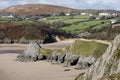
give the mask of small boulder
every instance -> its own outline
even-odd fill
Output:
[[[58,59],[58,57],[60,54],[55,51],[53,52],[52,53],[48,55],[48,57],[47,61],[53,63],[53,64],[57,63]]]

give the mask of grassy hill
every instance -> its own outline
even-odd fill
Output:
[[[1,12],[5,12],[18,14],[23,15],[29,15],[42,14],[50,14],[64,12],[70,12],[74,10],[78,10],[76,9],[68,8],[64,7],[56,6],[44,4],[26,4],[24,5],[18,5],[9,7],[2,10],[1,11]]]

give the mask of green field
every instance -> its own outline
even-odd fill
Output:
[[[61,29],[72,33],[75,34],[73,33],[78,33],[83,31],[87,28],[92,27],[90,26],[95,26],[94,28],[98,28],[99,29],[105,26],[109,25],[109,22],[104,20],[96,20],[92,21],[82,22],[78,24],[74,24],[69,26],[63,27]],[[94,25],[98,25],[96,26]],[[103,23],[102,24],[102,22],[103,22]]]
[[[62,22],[66,24],[69,24],[69,26],[61,26],[60,29],[62,30],[66,30],[64,31],[69,32],[73,34],[77,34],[81,32],[86,31],[84,30],[90,27],[92,29],[100,29],[109,25],[110,25],[110,22],[107,20],[97,20],[87,21],[89,20],[89,16],[83,16],[77,15],[75,16],[58,16],[46,17],[47,20],[43,20],[39,22],[51,23],[49,24],[51,24],[55,22]],[[19,23],[31,23],[34,21],[30,20],[26,20],[16,21],[9,19],[0,19],[0,23],[8,22]],[[49,26],[52,27],[54,26]]]
[[[78,15],[73,17],[74,18],[85,19],[89,19],[89,16],[84,16]]]
[[[11,22],[20,23],[32,23],[34,21],[30,20],[22,20],[20,21],[13,21]]]
[[[48,17],[47,20],[46,20],[43,22],[51,23],[60,21],[66,23],[70,24],[81,21],[88,20],[89,18],[89,16],[55,16],[53,17]]]

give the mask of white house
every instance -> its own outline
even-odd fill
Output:
[[[87,13],[82,13],[79,15],[87,15]]]
[[[89,16],[93,16],[93,14],[89,14]]]
[[[48,19],[46,18],[42,18],[38,19],[38,21],[43,21]]]
[[[108,13],[99,13],[99,16],[110,16],[112,14]]]
[[[67,13],[64,15],[69,16],[70,16],[70,13]]]
[[[14,17],[11,13],[10,15],[6,16],[8,15],[4,16],[1,17],[3,18],[14,18]]]
[[[113,16],[117,16],[119,14],[116,13],[112,13]]]
[[[113,24],[115,24],[117,21],[118,20],[112,19],[109,21]]]

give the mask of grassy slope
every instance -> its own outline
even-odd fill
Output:
[[[80,55],[85,56],[91,56],[91,55],[95,57],[96,58],[100,57],[105,51],[108,45],[100,43],[93,41],[88,41],[90,42],[86,41],[76,40],[73,44],[65,49],[66,51],[67,52]]]

